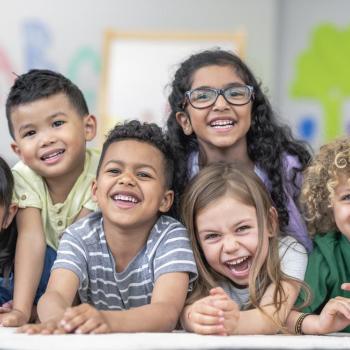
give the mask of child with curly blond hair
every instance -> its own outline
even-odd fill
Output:
[[[335,328],[344,332],[350,332],[350,292],[349,285],[341,285],[346,282],[350,282],[350,138],[340,138],[321,147],[318,154],[305,172],[300,201],[306,219],[308,230],[313,239],[314,248],[309,257],[305,278],[305,282],[309,285],[313,295],[311,302],[303,311],[307,313],[322,314],[331,304],[338,304],[336,311],[331,307],[329,322],[333,318],[331,331],[335,331]],[[296,326],[300,332],[308,333],[314,316],[306,317],[306,313],[298,316]],[[301,294],[299,300],[303,299]]]

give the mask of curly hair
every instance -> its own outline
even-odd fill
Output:
[[[67,78],[61,74],[50,70],[42,69],[33,69],[17,77],[17,78],[12,86],[6,101],[6,115],[10,134],[14,139],[14,133],[11,115],[13,109],[21,105],[33,102],[37,100],[50,97],[57,94],[62,93],[66,95],[69,101],[79,114],[81,117],[89,114],[88,106],[81,90]]]
[[[343,137],[335,140],[321,147],[318,153],[308,168],[304,171],[304,179],[301,191],[300,202],[303,214],[305,218],[310,236],[319,233],[324,233],[337,228],[335,222],[331,204],[335,189],[343,177],[350,178],[350,139]]]
[[[167,189],[173,189],[174,168],[175,164],[172,150],[167,140],[166,136],[158,125],[154,123],[141,123],[138,119],[116,124],[114,128],[110,130],[103,145],[101,154],[97,170],[97,178],[107,150],[113,143],[124,140],[136,140],[150,144],[159,150],[164,155],[164,170]],[[174,199],[176,202],[177,198]]]
[[[311,156],[307,144],[294,138],[288,126],[279,124],[270,104],[261,87],[250,70],[242,60],[232,52],[216,49],[207,50],[191,56],[180,65],[171,84],[171,92],[168,99],[171,110],[167,122],[167,130],[172,149],[176,152],[180,171],[176,174],[175,183],[181,193],[189,179],[187,168],[188,158],[193,151],[200,151],[197,140],[194,134],[188,136],[184,134],[181,126],[177,123],[176,114],[183,111],[183,106],[185,98],[185,92],[191,89],[192,81],[195,72],[201,68],[214,65],[223,66],[231,66],[245,84],[252,86],[254,90],[254,97],[252,104],[251,126],[247,134],[247,141],[248,155],[251,160],[265,171],[271,183],[271,197],[278,211],[281,228],[288,226],[289,218],[288,211],[286,207],[286,196],[283,185],[283,155],[288,154],[298,157],[300,168],[294,168],[291,178],[296,189],[295,193],[299,193],[299,189],[295,181],[298,173],[303,171],[310,160]]]

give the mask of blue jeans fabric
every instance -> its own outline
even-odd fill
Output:
[[[44,293],[46,289],[50,275],[50,272],[57,255],[57,253],[54,249],[47,245],[45,255],[44,266],[43,270],[39,284],[36,294],[34,302],[35,306],[37,304],[39,299]],[[6,278],[0,277],[0,307],[4,303],[13,299],[14,283],[14,276],[12,272],[7,280]]]

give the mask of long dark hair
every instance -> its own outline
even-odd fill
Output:
[[[171,92],[168,99],[171,110],[167,122],[167,129],[169,140],[178,160],[180,170],[175,177],[175,184],[178,192],[182,193],[189,179],[187,167],[189,155],[194,151],[199,151],[196,134],[185,135],[181,127],[176,120],[176,114],[183,111],[183,105],[185,98],[185,92],[191,89],[193,75],[200,68],[213,65],[233,67],[236,74],[247,84],[254,88],[254,98],[252,105],[251,125],[247,135],[247,149],[249,158],[256,164],[265,171],[271,183],[271,197],[278,211],[281,228],[285,227],[289,221],[288,211],[286,207],[286,196],[283,185],[283,155],[288,154],[298,157],[300,168],[295,168],[292,177],[294,184],[297,189],[296,194],[300,190],[295,182],[296,175],[305,169],[311,158],[307,144],[294,138],[289,127],[278,123],[269,101],[265,95],[253,74],[243,61],[236,55],[228,51],[216,49],[205,51],[192,55],[180,65],[171,84]]]
[[[15,221],[15,220],[5,229],[0,229],[0,276],[8,277],[9,273],[12,271],[13,267],[15,250],[17,238],[17,233]],[[14,181],[12,173],[9,167],[5,161],[0,157],[0,204],[4,209],[4,216],[3,220],[6,220],[8,213],[12,200],[12,194],[14,186]],[[0,228],[3,224],[2,221]]]

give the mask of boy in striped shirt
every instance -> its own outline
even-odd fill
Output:
[[[172,181],[174,174],[174,160],[160,128],[156,125],[132,121],[115,127],[110,133],[104,145],[97,172],[97,178],[92,185],[92,193],[101,210],[67,228],[62,238],[46,292],[38,303],[38,313],[42,324],[24,326],[21,330],[28,333],[72,333],[143,332],[151,331],[158,332],[170,331],[174,329],[185,301],[186,296],[192,282],[198,276],[186,229],[176,220],[164,214],[171,208],[173,201]],[[77,291],[82,304],[78,306],[72,307]]]

